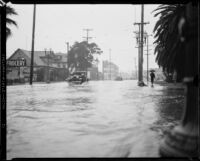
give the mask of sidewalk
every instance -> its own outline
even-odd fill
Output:
[[[169,83],[165,81],[155,81],[154,84],[158,84],[162,86],[166,86],[168,88],[166,89],[171,89],[184,90],[186,86],[182,83]]]

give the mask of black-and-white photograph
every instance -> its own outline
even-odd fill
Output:
[[[1,5],[6,11],[6,121],[6,156],[8,160],[15,158],[111,158],[126,158],[195,157],[200,156],[199,145],[199,133],[198,84],[199,48],[198,44],[199,38],[199,3],[173,4],[15,4],[10,2],[5,4],[2,0]]]

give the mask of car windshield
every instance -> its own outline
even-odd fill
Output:
[[[86,72],[75,72],[71,75],[86,75]]]

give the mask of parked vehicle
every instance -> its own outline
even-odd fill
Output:
[[[124,79],[120,76],[119,76],[114,79],[117,81],[122,81]]]
[[[87,76],[87,72],[85,71],[77,71],[71,74],[70,75],[66,80],[68,82],[70,82],[76,84],[81,84],[87,81],[88,81]]]

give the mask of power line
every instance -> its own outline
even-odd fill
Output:
[[[67,55],[69,52],[69,42],[65,42],[67,46]]]

